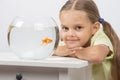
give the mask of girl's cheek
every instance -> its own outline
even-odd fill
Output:
[[[65,38],[66,36],[65,32],[64,34],[63,32],[61,35],[61,38]]]

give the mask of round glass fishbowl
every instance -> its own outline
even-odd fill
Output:
[[[9,27],[7,36],[8,38],[8,44],[12,50],[19,58],[26,59],[42,59],[52,55],[58,44],[59,40],[59,29],[55,21],[52,17],[16,17],[12,22]]]

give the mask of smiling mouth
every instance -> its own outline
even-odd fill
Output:
[[[74,43],[78,41],[79,40],[67,40],[67,43]]]

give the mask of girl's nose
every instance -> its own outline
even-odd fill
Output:
[[[75,34],[74,30],[69,30],[67,35],[70,36],[75,36]]]

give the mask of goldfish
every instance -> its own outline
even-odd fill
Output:
[[[47,37],[42,40],[42,44],[48,44],[52,42],[53,41],[49,38]]]

